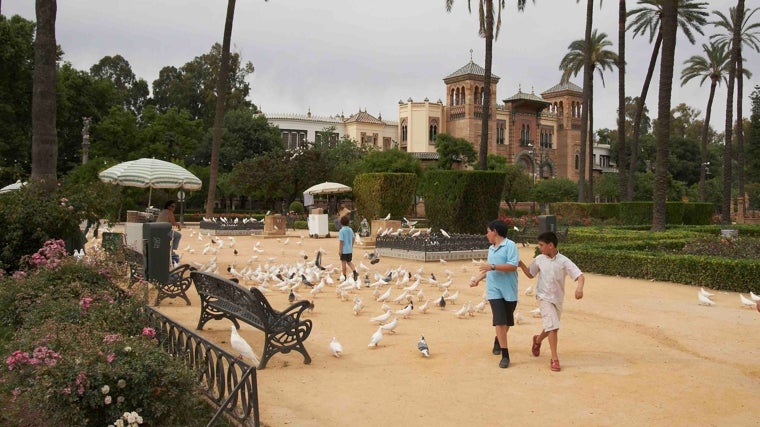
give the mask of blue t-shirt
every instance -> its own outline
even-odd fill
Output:
[[[352,250],[354,238],[354,233],[352,229],[348,226],[342,226],[339,232],[338,236],[339,240],[343,242],[342,247],[342,253],[347,254],[352,253]]]
[[[517,270],[509,272],[495,271],[489,271],[486,276],[487,290],[487,299],[503,299],[507,301],[518,301],[518,289]],[[487,261],[490,264],[511,264],[517,267],[519,263],[519,254],[516,243],[506,238],[497,246],[492,245],[489,249]]]

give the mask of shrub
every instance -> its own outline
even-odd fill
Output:
[[[303,204],[299,201],[293,201],[289,206],[289,211],[292,211],[300,215],[304,214],[305,213],[305,209]]]

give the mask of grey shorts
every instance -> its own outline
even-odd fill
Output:
[[[514,326],[514,312],[517,305],[517,301],[507,301],[503,299],[494,299],[489,301],[491,308],[493,319],[493,325],[495,326],[499,325]]]

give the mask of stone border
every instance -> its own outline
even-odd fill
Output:
[[[452,261],[478,259],[486,259],[488,255],[488,250],[448,251],[450,252],[436,252],[414,251],[400,249],[386,248],[376,248],[378,255],[393,258],[399,258],[427,262],[437,262],[442,259],[446,261]]]

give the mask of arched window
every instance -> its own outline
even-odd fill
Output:
[[[558,111],[560,115],[562,115],[564,111],[563,102],[564,101],[560,101],[559,104],[559,109]]]
[[[456,88],[455,97],[455,105],[459,105],[460,103],[460,89],[458,88]]]
[[[482,103],[480,97],[480,88],[476,86],[474,92],[475,104],[478,105],[482,105]]]
[[[578,170],[579,168],[580,161],[580,157],[579,153],[576,153],[574,162],[575,170]]]
[[[429,142],[430,144],[434,144],[438,133],[438,120],[436,119],[432,119],[430,120],[429,129]]]
[[[408,137],[408,131],[406,119],[404,119],[401,123],[401,140],[402,142],[406,142]]]
[[[451,106],[455,105],[455,90],[452,88],[451,90],[449,104]]]
[[[461,104],[465,104],[466,102],[466,92],[465,87],[462,87],[461,90],[461,99],[460,97]]]

